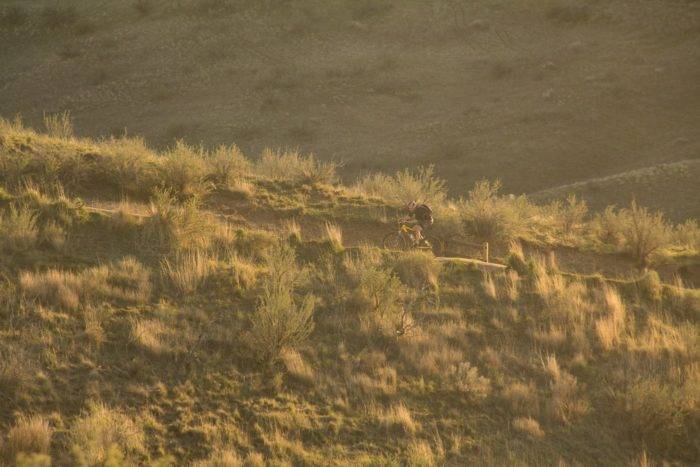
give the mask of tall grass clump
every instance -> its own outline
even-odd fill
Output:
[[[126,461],[134,462],[142,457],[145,451],[145,437],[141,426],[131,418],[121,412],[111,408],[102,403],[93,403],[89,407],[87,412],[80,417],[72,424],[69,435],[73,455],[77,465],[102,465],[111,457],[121,457]]]
[[[93,174],[91,178],[96,185],[112,187],[122,197],[129,195],[145,199],[160,182],[158,175],[158,167],[161,159],[147,147],[145,142],[142,138],[125,136],[118,138],[112,138],[102,142],[99,149],[99,156],[92,168]]]
[[[193,293],[200,289],[212,272],[215,264],[215,260],[205,252],[200,250],[196,250],[179,254],[173,259],[164,259],[161,264],[161,268],[162,274],[168,283],[178,294],[182,296]]]
[[[318,161],[314,155],[303,155],[296,151],[274,151],[266,148],[255,165],[255,171],[259,176],[275,180],[285,180],[295,182],[325,183],[330,184],[337,182],[337,170],[338,164],[333,162],[326,162]]]
[[[438,281],[441,268],[441,263],[437,262],[432,253],[418,250],[415,250],[401,253],[394,263],[393,267],[401,281],[408,286],[419,289],[429,288],[436,291],[438,287]]]
[[[0,250],[6,253],[14,253],[28,250],[36,246],[39,236],[39,232],[36,221],[35,215],[30,211],[23,208],[17,209],[13,207],[8,212],[0,213]]]
[[[342,231],[341,227],[335,224],[329,222],[324,225],[325,236],[327,240],[333,247],[337,251],[343,251],[343,238]]]
[[[294,348],[304,343],[314,328],[313,315],[316,298],[309,294],[299,299],[295,291],[305,279],[306,273],[298,267],[293,249],[285,244],[279,244],[271,252],[267,260],[267,275],[263,281],[262,292],[257,306],[251,318],[250,340],[254,351],[262,361],[272,362],[278,359],[282,350],[287,347]]]
[[[700,250],[700,228],[696,219],[689,219],[675,226],[674,239],[678,245],[697,250]]]
[[[74,272],[51,269],[41,272],[35,272],[25,271],[21,273],[19,282],[20,288],[25,298],[49,307],[60,309],[76,309],[81,305],[87,305],[104,300],[133,304],[145,303],[149,299],[151,290],[150,271],[133,258],[126,258],[117,262],[87,269],[81,272]]]
[[[447,194],[445,181],[435,176],[433,165],[413,171],[407,169],[397,172],[393,175],[377,173],[366,176],[358,181],[355,187],[358,191],[367,195],[380,198],[395,206],[403,206],[410,201],[427,204],[434,209],[445,204]]]
[[[155,190],[150,203],[150,216],[144,220],[140,244],[142,251],[158,254],[170,254],[178,252],[206,248],[211,244],[213,230],[212,226],[217,222],[205,213],[199,210],[196,200],[188,200],[180,205],[171,190]]]
[[[62,139],[68,139],[72,138],[74,134],[74,130],[69,110],[64,112],[55,114],[44,114],[43,119],[43,123],[46,131],[50,136]]]
[[[29,454],[46,454],[49,452],[53,431],[47,419],[41,416],[37,415],[35,416],[20,416],[7,433],[5,443],[0,445],[1,450],[4,458],[12,464],[20,453]]]
[[[595,328],[598,339],[601,346],[604,350],[608,351],[620,344],[626,328],[626,322],[627,312],[626,307],[619,293],[614,288],[606,287],[603,292],[605,308],[604,316],[595,322]]]

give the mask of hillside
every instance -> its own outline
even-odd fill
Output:
[[[628,205],[634,198],[641,204],[664,212],[673,219],[680,221],[690,218],[700,219],[700,160],[691,160],[654,166],[553,188],[532,194],[534,200],[544,201],[556,199],[563,199],[572,194],[586,201],[592,209],[600,211],[610,204]]]
[[[617,465],[696,464],[699,458],[698,341],[700,294],[678,276],[700,263],[700,230],[695,223],[672,225],[637,205],[591,217],[576,205],[535,205],[526,199],[499,195],[496,184],[478,183],[462,203],[446,198],[444,182],[427,172],[369,176],[350,187],[337,183],[333,166],[295,153],[268,152],[258,161],[247,160],[235,146],[209,152],[182,144],[164,152],[153,151],[135,137],[99,141],[73,137],[67,119],[47,120],[51,134],[38,133],[15,122],[0,120],[0,411],[0,465],[197,465],[201,466],[326,465],[505,465],[594,464]],[[489,241],[493,248],[491,260],[508,265],[508,270],[484,269],[422,251],[382,249],[382,236],[396,228],[392,217],[406,195],[431,202],[438,216],[432,234],[448,236],[452,251],[462,242]],[[560,262],[559,252],[579,255],[574,262]],[[583,271],[575,266],[599,265],[601,269]]]
[[[0,7],[0,60],[0,113],[8,119],[20,112],[31,125],[39,126],[43,112],[71,111],[84,136],[141,135],[152,145],[166,147],[180,137],[192,144],[236,144],[247,154],[257,157],[264,147],[290,147],[317,154],[320,159],[345,161],[341,174],[349,181],[361,173],[434,164],[453,194],[465,194],[478,179],[501,179],[506,193],[528,193],[659,164],[698,158],[700,151],[697,129],[700,121],[700,3],[659,0],[644,1],[526,0],[515,2],[437,0],[430,2],[389,0],[363,1],[144,0],[96,1],[5,0]]]

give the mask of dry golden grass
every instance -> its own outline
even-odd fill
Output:
[[[293,219],[283,221],[281,228],[281,237],[298,242],[302,242],[302,230],[297,220]],[[342,241],[342,235],[341,238]]]
[[[34,214],[28,210],[22,209],[18,210],[13,208],[7,213],[0,213],[0,250],[6,253],[15,253],[25,251],[35,246],[37,242],[39,233]]]
[[[419,440],[411,443],[408,447],[406,465],[413,467],[433,467],[438,465],[438,460],[431,447],[430,444],[423,440]]]
[[[606,288],[604,291],[605,313],[603,317],[595,321],[595,326],[596,331],[601,347],[606,350],[610,350],[619,344],[625,331],[626,309],[618,292],[611,288]]]
[[[43,273],[22,272],[19,280],[20,288],[26,298],[40,303],[50,307],[73,310],[78,308],[81,304],[86,306],[101,300],[111,300],[129,303],[144,303],[149,299],[151,291],[150,272],[134,258],[126,258],[120,261],[111,264],[87,269],[79,273],[51,269]]]
[[[296,380],[309,384],[313,384],[315,379],[315,375],[313,367],[305,361],[302,355],[297,351],[293,349],[283,349],[280,357],[286,371]]]
[[[397,404],[385,409],[380,408],[376,408],[372,411],[372,415],[379,425],[391,433],[412,436],[416,434],[420,429],[420,424],[414,420],[410,411],[404,404]]]
[[[76,462],[88,465],[95,465],[106,461],[112,449],[118,449],[119,453],[129,459],[138,459],[144,452],[144,434],[141,425],[126,415],[101,403],[90,404],[88,411],[74,421],[71,426],[69,436],[71,441]]]
[[[485,274],[482,281],[482,287],[484,292],[487,296],[493,300],[497,300],[498,296],[495,282],[490,274]]]
[[[539,413],[540,406],[539,397],[537,392],[537,388],[533,382],[526,384],[517,381],[510,384],[502,390],[501,395],[514,413],[524,415],[533,415]]]
[[[553,257],[526,258],[519,244],[512,244],[508,272],[486,275],[459,264],[438,265],[430,254],[352,247],[356,231],[346,227],[372,203],[383,204],[317,183],[316,174],[266,181],[228,148],[217,155],[181,144],[166,154],[144,153],[145,160],[109,155],[101,144],[70,138],[57,153],[61,175],[83,176],[78,162],[87,157],[98,175],[113,169],[124,191],[139,190],[127,182],[130,174],[164,187],[153,195],[153,211],[147,214],[140,194],[125,196],[121,214],[111,217],[110,201],[95,201],[98,209],[83,216],[78,203],[39,182],[34,186],[7,185],[7,194],[37,212],[37,249],[30,254],[6,255],[0,262],[0,392],[9,409],[0,415],[0,427],[12,429],[15,415],[35,403],[59,430],[47,449],[54,463],[144,464],[172,454],[172,463],[211,465],[377,465],[453,465],[522,463],[539,465],[558,461],[587,462],[593,445],[598,459],[635,462],[642,444],[655,459],[689,463],[697,457],[697,315],[700,295],[678,283],[668,284],[665,268],[636,281],[561,273]],[[481,201],[498,214],[513,209],[536,225],[537,242],[573,242],[579,235],[597,245],[578,221],[561,237],[562,221],[521,200],[493,195]],[[299,230],[317,228],[319,217],[344,226],[345,240],[332,226],[327,229],[337,247],[318,252],[319,242],[304,242]],[[296,222],[282,229],[294,241],[280,241],[270,219],[281,205],[287,219],[289,206],[305,209]],[[45,217],[65,231],[67,245],[44,250]],[[238,228],[217,220],[240,208],[251,225],[259,222],[271,231]],[[256,186],[254,200],[231,195],[231,184],[240,177]],[[624,259],[581,251],[574,254],[625,268]],[[34,168],[55,163],[25,152]],[[162,263],[161,283],[152,287],[151,269]],[[44,138],[42,144],[59,144],[45,136],[22,133],[14,137]],[[141,152],[138,142],[110,144]],[[217,190],[197,202],[191,200],[215,186]],[[369,238],[382,233],[367,222]],[[120,410],[92,402],[101,398]],[[562,254],[562,270],[573,264]],[[125,247],[131,248],[135,257],[123,257]],[[306,164],[301,160],[272,164]]]
[[[47,419],[41,416],[20,416],[12,427],[7,431],[5,442],[0,445],[2,449],[3,457],[10,462],[14,461],[18,454],[22,453],[29,454],[35,453],[44,454],[50,453],[49,451],[54,430],[51,428]]]
[[[437,262],[432,253],[418,250],[407,251],[400,253],[393,265],[394,269],[403,283],[410,287],[421,289],[427,288],[433,290],[439,290],[439,277],[441,269],[441,263]]]
[[[337,251],[341,251],[343,248],[343,236],[341,227],[335,224],[331,223],[326,223],[324,226],[324,231],[326,239],[333,247]]]
[[[522,417],[516,418],[513,422],[513,427],[517,430],[530,436],[534,438],[543,438],[545,434],[541,427],[538,421],[530,417]]]
[[[195,292],[202,287],[213,272],[216,265],[215,259],[208,253],[202,250],[195,250],[177,256],[172,259],[164,259],[161,263],[161,273],[169,286],[181,296],[186,296]]]

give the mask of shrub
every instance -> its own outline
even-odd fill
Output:
[[[207,158],[212,181],[219,186],[224,187],[230,187],[235,181],[239,179],[250,171],[250,163],[236,145],[230,146],[220,146],[213,152],[208,155]]]
[[[88,411],[73,423],[69,435],[74,457],[79,465],[95,465],[103,463],[110,457],[116,456],[109,451],[116,449],[118,453],[129,458],[136,458],[145,452],[144,435],[141,427],[128,416],[101,403],[90,404]]]
[[[655,452],[667,455],[673,453],[676,457],[689,459],[697,455],[697,446],[692,437],[697,434],[697,426],[696,391],[694,397],[691,381],[685,386],[678,387],[652,379],[634,382],[625,391],[617,391],[613,394],[615,403],[614,408],[622,429],[634,442],[642,444]]]
[[[577,199],[576,195],[570,195],[567,199],[559,214],[561,226],[564,233],[570,233],[578,226],[583,223],[588,212],[588,207],[585,201]]]
[[[664,247],[670,245],[671,235],[671,229],[663,217],[663,214],[659,212],[653,214],[643,207],[639,207],[635,201],[632,201],[630,209],[625,213],[630,217],[625,230],[628,244],[628,248],[635,258],[642,263],[647,263],[651,254]]]
[[[624,229],[625,219],[614,206],[607,206],[603,213],[596,216],[594,223],[594,229],[596,234],[600,241],[604,243],[619,247],[624,243]]]
[[[451,379],[453,380],[455,389],[460,392],[468,394],[476,399],[482,399],[488,396],[491,388],[489,380],[479,374],[477,369],[468,362],[464,361],[454,365],[451,372]]]
[[[46,419],[41,416],[20,416],[16,422],[7,433],[6,440],[3,447],[4,457],[12,463],[19,453],[31,454],[35,453],[42,454],[47,454],[49,451],[53,430]]]
[[[598,235],[602,242],[611,244],[630,254],[641,264],[647,264],[652,254],[665,247],[670,245],[673,239],[673,231],[660,212],[652,213],[632,200],[630,207],[617,210],[613,207],[609,207],[596,220]]]
[[[16,209],[13,207],[6,213],[0,213],[0,249],[6,253],[14,253],[24,251],[32,248],[37,245],[38,235],[38,229],[36,223],[35,215],[26,209]]]
[[[523,214],[528,212],[532,208],[525,198],[503,198],[497,195],[501,185],[499,181],[493,183],[484,180],[477,183],[473,189],[469,191],[468,198],[460,202],[465,232],[469,235],[481,239],[491,241],[508,241],[512,239],[524,229],[525,221]]]
[[[164,187],[169,190],[171,194],[181,199],[196,198],[206,194],[210,188],[209,182],[207,182],[208,168],[205,161],[206,155],[203,149],[190,147],[182,141],[178,141],[173,149],[164,154],[159,164],[159,179]]]
[[[308,337],[313,329],[313,314],[315,303],[315,298],[309,294],[300,301],[295,300],[295,289],[306,275],[300,269],[296,262],[294,251],[287,244],[281,244],[273,249],[267,260],[268,273],[263,282],[263,290],[258,304],[252,316],[252,324],[250,334],[254,350],[263,361],[270,362],[275,361],[279,356],[282,349],[286,347],[294,348],[303,343]]]
[[[366,176],[358,181],[356,185],[357,190],[370,196],[378,197],[395,206],[402,206],[411,201],[427,204],[434,208],[444,204],[446,197],[446,186],[444,180],[435,177],[433,166],[421,168],[414,172],[407,170],[397,172],[392,176],[378,173]]]
[[[212,224],[216,223],[212,218],[199,210],[195,200],[190,200],[182,204],[178,204],[171,191],[165,190],[156,190],[150,204],[151,215],[144,221],[140,245],[143,250],[150,251],[156,254],[165,254],[207,248],[211,242]]]
[[[347,255],[344,262],[345,271],[349,286],[353,291],[351,305],[362,311],[369,311],[384,316],[397,314],[400,310],[401,293],[403,289],[399,280],[391,271],[382,265],[379,257],[370,250],[362,250],[355,256]]]
[[[65,111],[57,114],[44,114],[43,121],[45,129],[50,136],[62,139],[70,139],[74,133],[71,117],[69,111]]]

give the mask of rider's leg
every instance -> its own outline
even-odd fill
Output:
[[[415,241],[416,245],[420,245],[423,240],[422,230],[422,226],[419,224],[413,225],[413,229],[415,234]]]

